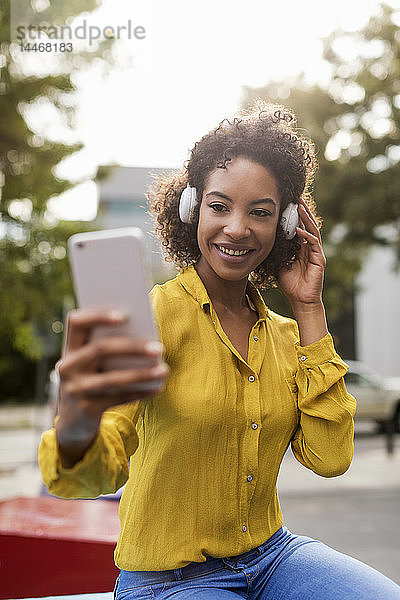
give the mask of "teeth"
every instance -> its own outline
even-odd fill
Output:
[[[227,254],[232,255],[238,256],[246,254],[250,251],[248,250],[236,250],[236,251],[228,249],[222,246],[218,246],[219,249],[223,252]]]

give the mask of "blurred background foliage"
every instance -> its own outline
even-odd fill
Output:
[[[79,183],[59,179],[55,173],[57,165],[82,147],[74,131],[74,87],[71,77],[74,71],[89,68],[93,61],[103,61],[105,70],[112,67],[111,39],[99,44],[96,50],[59,54],[51,72],[42,76],[25,73],[18,45],[2,40],[0,50],[0,261],[1,283],[0,310],[0,399],[30,400],[33,396],[36,369],[36,390],[40,389],[60,349],[63,313],[72,294],[66,255],[66,240],[72,233],[91,228],[89,223],[59,221],[48,210],[48,200]],[[400,259],[399,128],[400,98],[400,33],[391,8],[383,4],[364,29],[358,32],[336,31],[324,40],[324,56],[331,68],[331,80],[326,88],[308,85],[303,74],[293,80],[273,81],[260,88],[243,88],[243,106],[257,97],[270,99],[293,109],[299,118],[299,125],[317,144],[319,169],[314,186],[314,196],[323,221],[324,246],[328,259],[325,289],[325,300],[332,330],[340,329],[345,337],[353,307],[356,277],[371,247],[376,244],[392,246]],[[29,110],[40,102],[48,103],[58,111],[65,125],[75,136],[75,141],[70,143],[52,139],[35,129]],[[47,21],[54,23],[96,8],[97,1],[66,1],[48,9]],[[277,289],[266,293],[267,304],[285,314],[290,314],[289,306]],[[7,40],[9,33],[9,2],[0,0],[0,39]]]
[[[112,56],[109,50],[113,40],[102,42],[92,51],[86,50],[53,54],[50,72],[44,75],[33,74],[29,71],[18,43],[10,42],[10,0],[0,0],[0,182],[0,267],[1,279],[0,310],[0,400],[31,399],[35,393],[35,371],[45,378],[46,363],[55,359],[60,350],[62,331],[63,307],[72,294],[66,252],[66,239],[75,232],[90,229],[91,223],[58,220],[48,209],[48,201],[53,197],[66,191],[80,182],[63,180],[56,176],[56,168],[62,161],[82,148],[81,142],[68,143],[57,140],[36,129],[32,109],[44,104],[47,111],[56,110],[66,130],[71,132],[71,138],[77,138],[74,129],[74,86],[70,77],[75,69],[89,68],[93,60],[102,61],[107,69],[112,63]],[[65,1],[50,5],[40,14],[51,23],[58,23],[86,11],[92,11],[99,4],[94,0]],[[40,389],[43,384],[36,381],[36,389]]]

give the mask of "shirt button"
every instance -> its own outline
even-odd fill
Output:
[[[253,480],[253,476],[252,475],[248,475],[247,477],[247,481],[250,482]]]
[[[256,335],[253,336],[254,341],[258,341],[258,336]]]
[[[251,374],[248,378],[249,382],[253,382],[255,381],[255,377],[252,375]]]
[[[247,531],[247,529],[246,525],[243,525],[242,527],[242,531],[245,532]]]
[[[304,355],[303,354],[300,358],[301,361],[305,361],[307,357]]]
[[[256,430],[258,428],[258,424],[254,422],[253,422],[251,426],[253,430]]]

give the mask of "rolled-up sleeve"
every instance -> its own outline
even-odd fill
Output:
[[[136,429],[136,424],[138,413],[138,406],[133,419],[117,410],[106,411],[103,415],[99,431],[94,441],[81,460],[69,469],[62,467],[59,454],[55,427],[43,433],[38,451],[38,460],[44,482],[51,494],[65,498],[93,498],[102,494],[113,493],[125,484],[128,478],[129,470],[129,457],[134,453],[138,446],[138,437]]]
[[[292,449],[297,461],[321,476],[331,477],[343,474],[350,466],[354,450],[354,416],[357,402],[347,391],[342,377],[349,368],[336,352],[331,335],[328,333],[324,338],[308,346],[296,345],[298,367],[295,377],[298,393],[298,407],[300,415],[299,426],[292,439]]]

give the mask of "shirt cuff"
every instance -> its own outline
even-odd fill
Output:
[[[103,445],[101,435],[97,435],[92,444],[81,459],[71,468],[62,467],[58,446],[55,429],[53,428],[43,433],[38,452],[38,460],[42,473],[43,480],[50,492],[63,497],[74,497],[77,493],[79,488],[81,497],[93,497],[89,490],[88,482],[93,478],[93,470],[98,462]]]
[[[306,346],[301,346],[299,341],[295,345],[299,366],[303,368],[312,368],[318,366],[335,358],[339,358],[336,352],[331,334],[327,333],[322,339]],[[348,366],[340,359],[344,366],[348,368]]]

